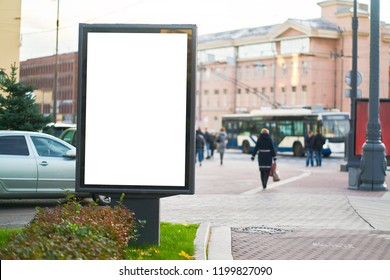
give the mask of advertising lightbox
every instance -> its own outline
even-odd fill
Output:
[[[356,99],[356,113],[355,120],[356,124],[355,133],[355,155],[360,157],[363,153],[363,146],[366,141],[366,134],[369,117],[369,99]],[[390,100],[388,99],[380,99],[379,109],[379,117],[381,129],[381,140],[384,144],[386,148],[386,156],[389,157],[390,155]]]
[[[78,119],[77,126],[78,133],[76,191],[98,193],[117,193],[169,195],[194,193],[194,177],[195,85],[196,63],[196,25],[146,25],[112,24],[80,24],[79,29]]]

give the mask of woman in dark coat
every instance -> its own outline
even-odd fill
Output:
[[[261,178],[263,189],[266,189],[269,176],[272,164],[272,161],[276,155],[274,147],[273,142],[269,134],[269,130],[264,127],[261,131],[251,158],[252,162],[258,152],[258,161]]]

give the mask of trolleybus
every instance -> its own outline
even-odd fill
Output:
[[[255,110],[249,113],[225,115],[222,118],[222,124],[225,128],[228,136],[227,148],[240,149],[245,153],[250,153],[254,148],[261,128],[268,128],[276,148],[278,152],[292,152],[294,156],[304,156],[304,138],[310,129],[314,135],[318,128],[326,140],[323,150],[323,156],[329,156],[332,152],[343,153],[345,148],[345,140],[349,131],[350,126],[348,113],[325,111],[316,112],[310,109],[266,109],[264,110]]]

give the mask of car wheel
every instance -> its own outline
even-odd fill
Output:
[[[112,204],[111,203],[111,197],[105,195],[93,194],[92,197],[94,201],[100,205],[104,206]]]

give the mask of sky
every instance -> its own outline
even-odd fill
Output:
[[[59,1],[59,37],[58,41],[59,53],[65,53],[77,51],[78,45],[78,23],[118,23],[141,24],[196,24],[200,35],[245,28],[256,27],[282,23],[290,18],[301,19],[319,18],[321,10],[317,4],[323,0],[63,0],[62,0],[22,0],[21,42],[20,57],[22,61],[27,59],[44,56],[55,55],[56,35],[57,1]],[[380,0],[381,20],[390,23],[390,0]],[[360,0],[359,3],[370,4],[370,0]]]

